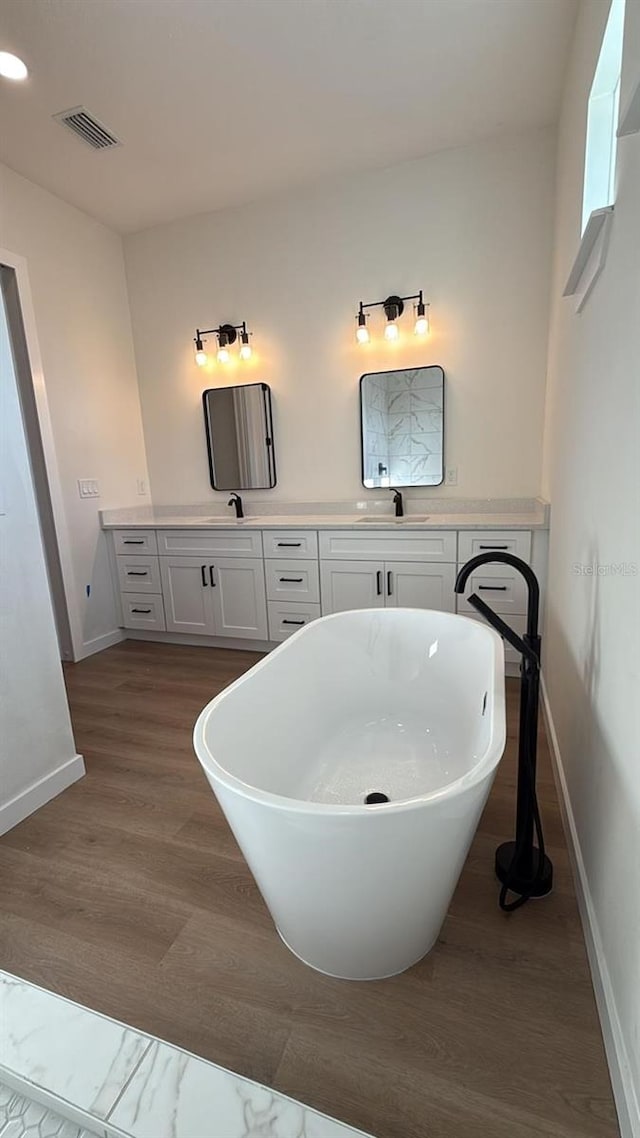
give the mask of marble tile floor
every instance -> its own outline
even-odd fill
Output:
[[[0,971],[0,1138],[247,1138],[368,1138],[363,1132],[343,1124],[280,1093],[38,987],[8,973]]]

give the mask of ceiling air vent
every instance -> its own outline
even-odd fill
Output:
[[[116,147],[122,145],[121,141],[114,135],[83,107],[78,106],[51,116],[56,120],[70,129],[86,143],[94,149],[99,150]]]

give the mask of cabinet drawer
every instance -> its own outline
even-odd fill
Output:
[[[316,531],[302,530],[293,530],[273,531],[263,531],[264,558],[289,558],[316,559],[318,555],[318,536]]]
[[[270,601],[298,601],[308,603],[319,603],[320,599],[319,576],[318,563],[314,561],[306,561],[300,560],[265,560],[265,567],[267,596]]]
[[[522,658],[520,653],[515,649],[505,640],[503,639],[505,664],[519,665]],[[526,616],[522,615],[514,614],[506,621],[516,633],[521,636],[526,632]],[[485,623],[484,618],[474,611],[463,614]]]
[[[273,642],[281,642],[300,628],[321,616],[320,604],[285,603],[270,601],[268,605],[269,631],[269,639]]]
[[[351,530],[321,531],[320,536],[320,559],[363,560],[415,561],[456,563],[456,531],[409,531],[377,530],[373,531]]]
[[[458,596],[458,612],[477,615],[476,611],[469,603],[467,598],[471,592],[475,593],[499,614],[527,614],[527,593],[525,581],[517,571],[509,566],[489,563],[470,575],[463,596]]]
[[[140,593],[121,593],[121,599],[123,614],[123,628],[152,629],[159,631],[165,631],[166,629],[163,599],[161,595]]]
[[[158,550],[160,555],[183,555],[198,556],[262,557],[261,531],[257,530],[244,530],[240,528],[227,530],[157,530]]]
[[[460,531],[459,536],[459,544],[458,561],[461,565],[474,556],[494,550],[514,554],[529,564],[531,549],[531,531],[520,531],[496,530],[494,531]]]
[[[158,556],[117,555],[117,566],[120,588],[122,592],[143,592],[162,593]]]
[[[113,530],[113,537],[116,554],[138,553],[143,554],[157,554],[156,534],[154,530]]]

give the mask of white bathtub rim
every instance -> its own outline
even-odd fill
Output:
[[[477,785],[494,772],[503,756],[506,744],[506,717],[504,671],[504,646],[501,638],[493,629],[461,614],[443,613],[438,610],[395,608],[394,613],[414,613],[421,616],[431,611],[455,621],[464,621],[472,625],[475,633],[479,632],[493,639],[494,649],[493,699],[491,705],[492,727],[489,745],[471,769],[449,783],[428,792],[409,798],[374,804],[357,803],[349,804],[326,803],[300,799],[264,790],[233,775],[215,759],[206,740],[206,731],[210,715],[221,702],[242,685],[249,673],[257,672],[268,665],[274,657],[290,648],[292,641],[305,635],[317,624],[344,618],[345,613],[328,614],[301,628],[211,700],[200,713],[194,727],[193,742],[195,753],[203,769],[215,782],[253,802],[296,813],[318,816],[382,816],[419,809],[457,795]],[[352,610],[363,615],[380,615],[380,608]]]

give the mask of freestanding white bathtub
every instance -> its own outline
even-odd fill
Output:
[[[209,703],[197,720],[194,735],[195,750],[286,945],[309,966],[332,976],[348,979],[378,979],[404,971],[429,951],[438,936],[505,745],[503,642],[492,630],[474,620],[436,611],[392,608],[346,612],[325,617],[305,626]],[[388,796],[389,802],[366,804],[371,793]]]

